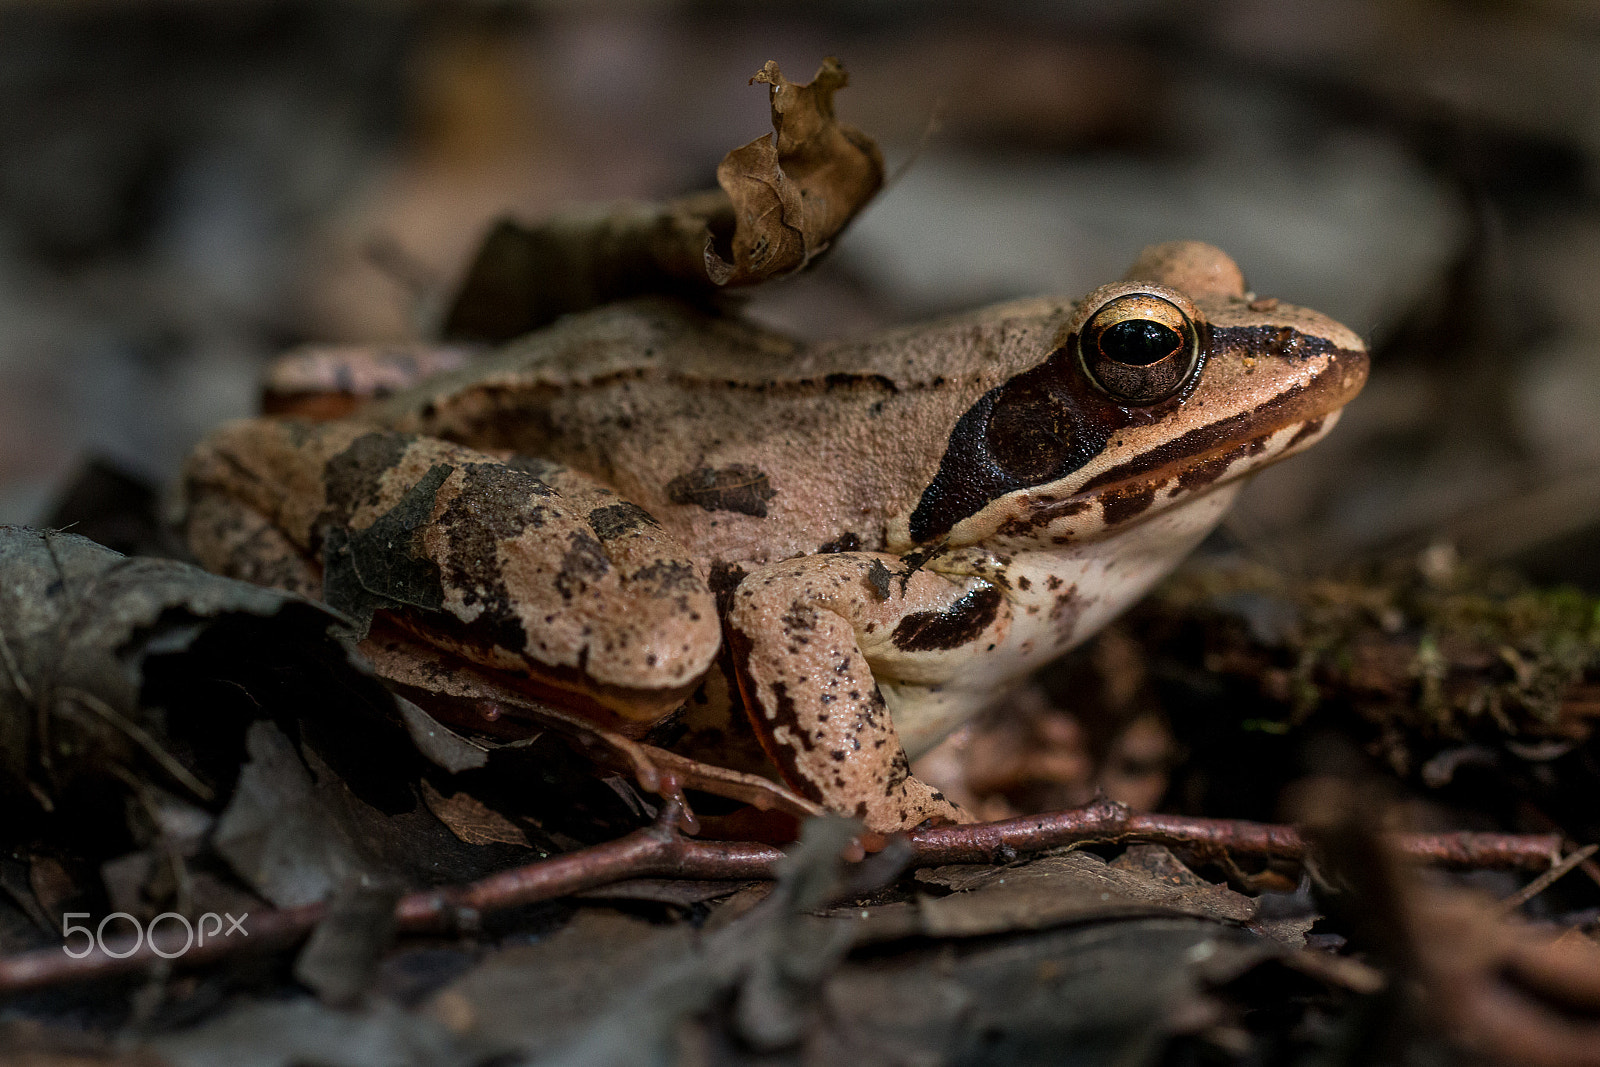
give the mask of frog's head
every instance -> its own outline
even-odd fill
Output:
[[[1195,241],[1147,248],[1122,281],[1096,289],[1054,325],[1040,361],[988,391],[958,419],[935,475],[907,520],[910,542],[944,542],[953,547],[987,541],[1019,547],[1059,545],[1107,536],[1229,484],[1314,443],[1332,427],[1342,407],[1363,387],[1369,365],[1364,345],[1352,331],[1317,312],[1247,296],[1239,269],[1221,250]]]

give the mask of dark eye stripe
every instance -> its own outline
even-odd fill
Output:
[[[1059,479],[1084,465],[1103,449],[1111,422],[1096,409],[1105,406],[1084,394],[1069,345],[1053,353],[1045,362],[986,393],[957,421],[935,477],[925,490],[910,518],[910,533],[917,542],[925,542],[948,532],[956,523],[977,512],[1003,493]]]

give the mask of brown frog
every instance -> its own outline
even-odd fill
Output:
[[[1171,569],[1217,522],[1250,474],[1319,440],[1362,386],[1369,362],[1359,337],[1321,314],[1249,295],[1234,261],[1212,246],[1182,241],[1145,250],[1125,278],[1082,297],[1020,300],[859,341],[806,345],[664,299],[640,299],[570,316],[497,351],[331,422],[270,418],[228,424],[197,449],[184,472],[188,543],[209,569],[319,596],[424,648],[635,738],[670,720],[691,744],[719,743],[729,762],[755,763],[732,738],[749,736],[794,791],[883,832],[967,817],[907,764],[1036,668],[1089,636]]]

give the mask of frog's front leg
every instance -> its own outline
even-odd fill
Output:
[[[940,793],[914,777],[878,681],[902,681],[936,685],[957,677],[972,648],[989,648],[1004,640],[1012,612],[999,590],[981,578],[954,578],[909,567],[891,554],[841,553],[798,558],[767,566],[747,576],[736,589],[725,625],[751,721],[767,752],[796,790],[829,808],[862,819],[870,829],[883,832],[908,829],[928,819],[970,821],[970,817]]]

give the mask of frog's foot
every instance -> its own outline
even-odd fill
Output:
[[[973,818],[935,789],[914,777],[875,673],[928,686],[951,679],[972,662],[963,649],[992,647],[1009,625],[1010,609],[990,584],[974,577],[955,580],[927,571],[911,571],[893,556],[870,553],[841,553],[788,560],[756,571],[739,584],[725,622],[749,716],[769,755],[797,791],[835,811],[860,818],[873,832],[907,830],[929,820],[967,822]],[[939,632],[962,633],[962,642],[927,640],[924,631],[937,618],[951,624]],[[909,633],[915,638],[896,646],[894,635]]]
[[[346,417],[367,403],[411,387],[431,377],[466,366],[475,352],[473,345],[382,344],[306,345],[279,356],[269,366],[262,392],[262,412],[273,415],[290,415],[307,419],[323,420]]]
[[[681,790],[694,789],[800,819],[826,813],[823,807],[766,778],[700,761],[637,740],[599,722],[593,713],[584,713],[537,699],[499,675],[472,666],[398,628],[380,623],[360,646],[380,676],[417,705],[423,713],[448,728],[515,738],[527,735],[533,726],[547,727],[567,738],[597,763],[633,777],[643,791],[679,801],[690,823],[694,816]]]

